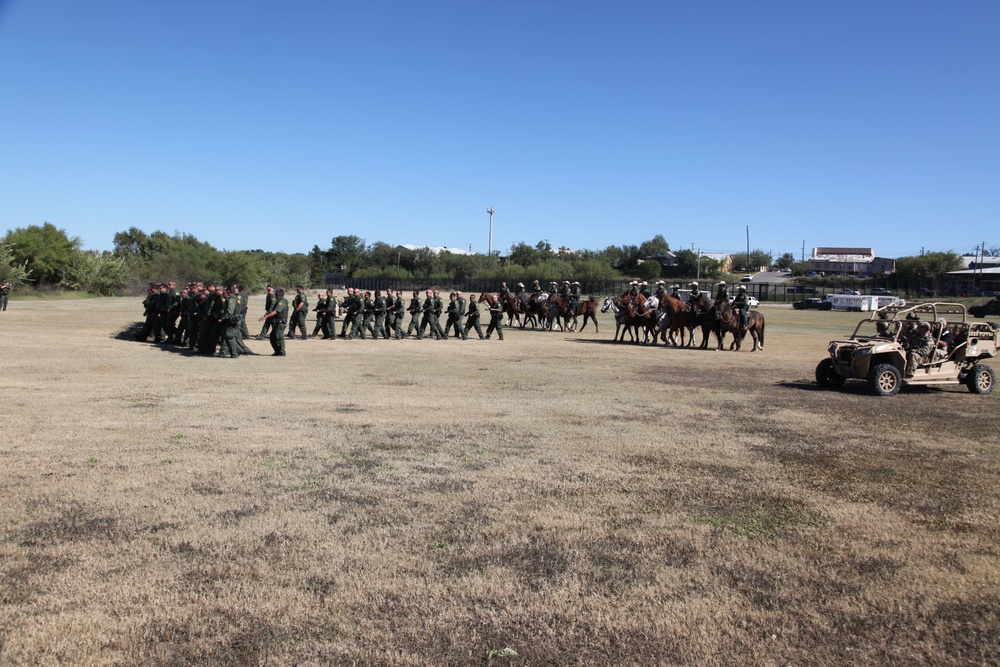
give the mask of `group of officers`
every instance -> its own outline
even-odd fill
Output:
[[[716,292],[713,303],[717,306],[722,303],[729,303],[735,312],[739,315],[742,328],[748,328],[749,297],[745,285],[739,285],[731,303],[726,282],[721,280],[716,283]],[[698,282],[693,282],[688,283],[689,293],[686,299],[688,309],[696,315],[704,313],[707,293],[701,291]],[[679,284],[672,284],[668,293],[665,281],[657,281],[655,293],[656,298],[661,301],[666,296],[681,299]],[[641,294],[648,299],[651,295],[646,281],[631,281],[628,295],[633,296]]]
[[[438,289],[428,289],[424,300],[416,289],[407,305],[401,292],[363,292],[358,288],[349,288],[343,300],[338,302],[331,289],[318,293],[315,307],[316,321],[311,336],[307,333],[308,299],[305,288],[300,285],[291,301],[286,298],[284,290],[268,286],[265,301],[265,313],[258,321],[264,323],[256,339],[269,338],[275,356],[286,356],[285,339],[299,336],[304,340],[322,334],[322,340],[335,340],[336,316],[342,311],[344,315],[339,337],[346,339],[400,339],[410,336],[443,340],[452,335],[465,341],[473,331],[480,341],[490,339],[495,330],[499,341],[504,339],[502,323],[504,308],[502,301],[488,298],[486,306],[490,319],[485,335],[480,324],[480,306],[474,294],[467,300],[460,291],[450,293],[447,306]],[[239,285],[226,286],[195,282],[181,289],[171,282],[151,284],[144,302],[144,324],[136,339],[145,342],[152,336],[154,342],[185,346],[202,354],[231,358],[244,354],[255,354],[243,342],[251,337],[247,327],[248,298]],[[409,327],[403,325],[408,312],[410,316]],[[441,327],[441,315],[446,315],[446,325]]]
[[[144,324],[136,339],[145,342],[152,336],[154,342],[185,346],[206,355],[214,355],[217,349],[222,358],[235,358],[242,354],[255,354],[242,341],[249,338],[246,322],[248,298],[239,285],[224,286],[198,282],[189,283],[186,288],[178,289],[174,280],[166,283],[151,284],[144,302]]]

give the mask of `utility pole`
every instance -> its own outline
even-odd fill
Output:
[[[489,239],[488,254],[492,257],[492,229],[493,227],[492,222],[492,218],[495,210],[492,206],[487,209],[487,213],[489,214]]]

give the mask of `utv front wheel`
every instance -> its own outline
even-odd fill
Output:
[[[877,395],[884,396],[894,396],[899,392],[902,384],[902,379],[900,371],[893,364],[878,364],[871,369],[868,377],[868,381],[872,389]]]
[[[995,384],[995,375],[993,369],[989,366],[982,364],[976,364],[971,370],[966,378],[966,382],[970,392],[978,394],[989,394],[993,391]]]
[[[826,388],[840,388],[844,383],[846,378],[837,372],[832,358],[825,358],[818,365],[815,372],[816,381],[819,386]]]

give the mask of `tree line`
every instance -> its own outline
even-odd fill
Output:
[[[608,246],[601,250],[575,250],[552,247],[548,241],[514,244],[506,255],[436,252],[426,247],[409,249],[380,241],[370,244],[357,235],[336,235],[325,249],[315,244],[309,253],[285,253],[262,250],[220,250],[188,233],[147,232],[135,227],[114,234],[112,251],[83,250],[81,241],[49,222],[8,231],[0,241],[0,278],[15,285],[85,291],[99,295],[140,294],[149,283],[171,279],[181,283],[198,280],[224,284],[239,283],[251,291],[259,291],[266,285],[325,285],[327,276],[338,275],[347,280],[370,278],[413,278],[446,284],[451,280],[494,279],[528,276],[544,281],[568,279],[606,282],[634,276],[643,279],[700,277],[713,280],[723,275],[718,262],[686,249],[673,252],[675,266],[664,267],[655,259],[671,253],[669,244],[661,233],[637,245]],[[953,253],[929,253],[897,260],[898,277],[927,277],[960,267],[960,258]],[[757,249],[733,255],[733,271],[741,272],[774,264],[771,254]],[[795,256],[785,252],[776,263],[783,268],[796,268]]]

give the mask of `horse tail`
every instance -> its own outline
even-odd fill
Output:
[[[759,343],[760,349],[763,349],[764,341],[765,322],[762,316],[761,318],[760,327],[759,339]]]

